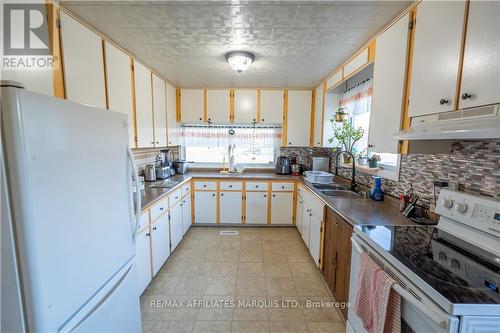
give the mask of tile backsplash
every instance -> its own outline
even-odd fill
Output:
[[[419,203],[422,207],[427,208],[434,204],[434,190],[433,181],[438,180],[458,183],[460,190],[467,192],[489,196],[500,200],[500,140],[473,140],[455,141],[452,145],[452,150],[450,154],[411,154],[402,156],[401,167],[399,181],[395,181],[387,179],[383,179],[383,188],[386,193],[395,196],[409,188],[411,183],[414,190],[420,197]],[[281,154],[289,156],[297,156],[298,163],[303,163],[306,169],[311,169],[312,155],[331,155],[331,171],[334,171],[334,162],[335,150],[327,148],[290,147],[281,147]],[[362,172],[356,172],[356,182],[371,187],[373,176]],[[349,179],[350,170],[341,170],[341,175]],[[439,193],[439,188],[436,188],[436,197]]]

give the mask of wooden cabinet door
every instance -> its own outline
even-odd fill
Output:
[[[399,132],[402,119],[407,53],[409,14],[406,14],[380,36],[376,40],[373,92],[369,131],[369,144],[373,146],[374,151],[382,153],[398,153],[399,146],[398,141],[393,139],[393,134]]]
[[[297,201],[296,220],[296,226],[300,234],[302,234],[302,226],[303,216],[304,202],[303,198],[301,196],[297,196]]]
[[[286,133],[287,137],[286,142],[288,146],[309,146],[311,115],[312,92],[308,90],[303,91],[295,90],[290,90],[288,93],[288,105],[287,128]]]
[[[167,125],[167,145],[169,146],[180,145],[180,138],[179,127],[177,123],[176,110],[176,88],[167,82],[166,85],[166,103]]]
[[[455,101],[461,48],[465,8],[465,1],[421,1],[417,7],[414,47],[412,59],[413,63],[411,77],[409,112],[412,117],[441,112],[451,111],[457,108]]]
[[[151,253],[151,236],[149,226],[142,231],[142,232],[137,235],[136,244],[136,260],[138,276],[138,282],[139,294],[142,294],[150,282],[152,278]]]
[[[212,191],[203,192],[199,191],[194,193],[194,199],[195,211],[194,215],[195,219],[195,223],[208,223],[212,224],[216,223],[216,217],[217,205],[216,192]]]
[[[234,123],[243,123],[250,124],[257,121],[257,90],[253,89],[252,90],[242,89],[238,89],[234,91]]]
[[[154,277],[166,261],[170,254],[170,238],[169,221],[168,214],[164,214],[155,221],[151,226],[151,233],[152,263],[153,275]]]
[[[271,224],[293,224],[293,193],[285,193],[273,192],[271,196]]]
[[[321,237],[321,227],[322,223],[321,219],[314,214],[310,214],[310,231],[309,246],[309,250],[313,258],[315,263],[319,266]]]
[[[180,92],[180,103],[181,121],[184,123],[204,123],[204,93],[202,89],[182,89]]]
[[[466,108],[475,106],[491,104],[500,102],[500,40],[498,36],[500,29],[500,2],[496,1],[471,1],[469,7],[464,55],[461,87],[459,103],[459,108]]]
[[[267,224],[268,216],[268,196],[267,192],[246,192],[246,210],[246,219],[245,224]]]
[[[220,223],[224,223],[239,224],[242,222],[242,192],[220,192]]]
[[[183,232],[183,236],[191,226],[192,219],[191,212],[191,204],[192,200],[190,195],[188,195],[183,198],[181,205],[182,205],[182,216]]]
[[[132,84],[131,58],[125,53],[107,41],[105,43],[105,56],[106,66],[108,101],[108,106],[110,110],[123,113],[127,115],[129,120],[129,144],[133,149],[135,146],[135,137],[133,107]]]
[[[352,227],[345,221],[339,217],[338,220],[337,230],[338,236],[336,249],[337,253],[337,269],[336,274],[334,295],[336,300],[339,302],[345,302],[349,301],[349,288],[350,278],[351,256],[351,238],[353,231]],[[347,308],[341,311],[346,319],[347,317]]]
[[[230,123],[230,90],[224,89],[216,90],[207,90],[206,94],[207,116],[207,121],[215,123]]]
[[[314,120],[314,126],[313,147],[322,147],[323,121],[323,84],[322,84],[316,88],[315,93],[315,97]]]
[[[166,90],[165,81],[154,74],[152,74],[152,92],[153,96],[154,134],[154,143],[155,147],[163,147],[167,146],[167,121],[166,98]]]
[[[268,124],[282,124],[283,122],[284,90],[260,90],[260,118],[258,122]]]
[[[170,228],[171,252],[175,249],[182,239],[183,237],[183,207],[181,202],[172,207],[169,214]]]
[[[105,79],[103,58],[102,41],[101,37],[78,22],[65,13],[61,11],[61,32],[62,54],[64,66],[64,71],[66,94],[67,99],[73,101],[90,105],[101,108],[106,108]]]
[[[134,62],[134,73],[135,95],[136,120],[137,142],[137,148],[154,147],[153,111],[152,108],[152,88],[151,84],[152,79],[150,70],[139,62]]]
[[[323,262],[323,274],[326,282],[333,294],[335,287],[336,259],[337,261],[336,246],[337,222],[333,213],[330,209],[327,209],[325,221],[324,243]]]

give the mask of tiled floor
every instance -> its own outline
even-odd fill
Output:
[[[345,328],[335,307],[322,306],[310,307],[311,302],[326,301],[334,301],[300,236],[296,227],[191,227],[182,241],[141,297],[142,309],[143,332],[201,332],[205,333],[242,332],[328,332],[333,333],[344,332]],[[239,231],[238,236],[221,236],[220,231],[226,229]]]

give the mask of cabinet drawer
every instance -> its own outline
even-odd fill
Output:
[[[249,191],[267,191],[268,189],[268,183],[264,182],[246,182],[246,190]]]
[[[217,186],[217,185],[216,181],[195,181],[194,184],[194,189],[197,190],[212,190],[212,191],[216,190]]]
[[[182,186],[182,191],[181,195],[184,196],[187,194],[189,194],[191,191],[191,183],[188,183]]]
[[[242,182],[230,182],[222,181],[224,182],[220,182],[220,190],[242,190]]]
[[[167,211],[168,207],[168,198],[165,198],[161,200],[153,206],[151,207],[150,212],[150,220],[153,221],[159,217],[161,215]]]
[[[294,191],[294,183],[272,183],[272,191]]]
[[[148,211],[142,212],[140,216],[140,219],[138,227],[136,231],[139,232],[149,224],[149,220],[150,216],[149,209]]]
[[[181,198],[181,189],[177,189],[169,195],[169,207],[171,207],[175,205]]]

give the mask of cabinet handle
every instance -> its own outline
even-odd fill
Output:
[[[440,105],[444,105],[449,103],[449,100],[444,98],[440,100]]]
[[[263,123],[264,119],[264,118],[262,118],[261,120]]]
[[[153,230],[157,230],[157,227],[153,227]]]
[[[259,188],[258,184],[257,186],[256,184],[255,188]]]
[[[253,122],[256,122],[256,119],[254,117]]]
[[[461,96],[462,100],[465,100],[470,98],[473,96],[469,93],[463,93]]]
[[[164,210],[164,207],[161,207],[159,208],[161,212],[162,211]]]
[[[203,118],[199,118],[200,122],[202,119]]]
[[[157,141],[156,144],[159,144],[159,141]]]
[[[275,197],[275,194],[271,195],[274,197]]]
[[[232,188],[232,185],[229,185],[230,188]]]
[[[154,144],[154,141],[152,141],[151,144]]]
[[[223,192],[222,194],[221,192],[221,197],[224,196]]]
[[[287,143],[290,145],[293,143],[289,142]]]
[[[213,197],[215,197],[215,194],[212,194]]]
[[[264,197],[267,197],[266,193],[265,195],[264,193]]]
[[[202,186],[206,188],[207,186],[208,185],[204,185]]]
[[[146,237],[149,237],[150,235],[150,233],[146,233]]]
[[[280,187],[283,189],[286,187],[282,186]]]

